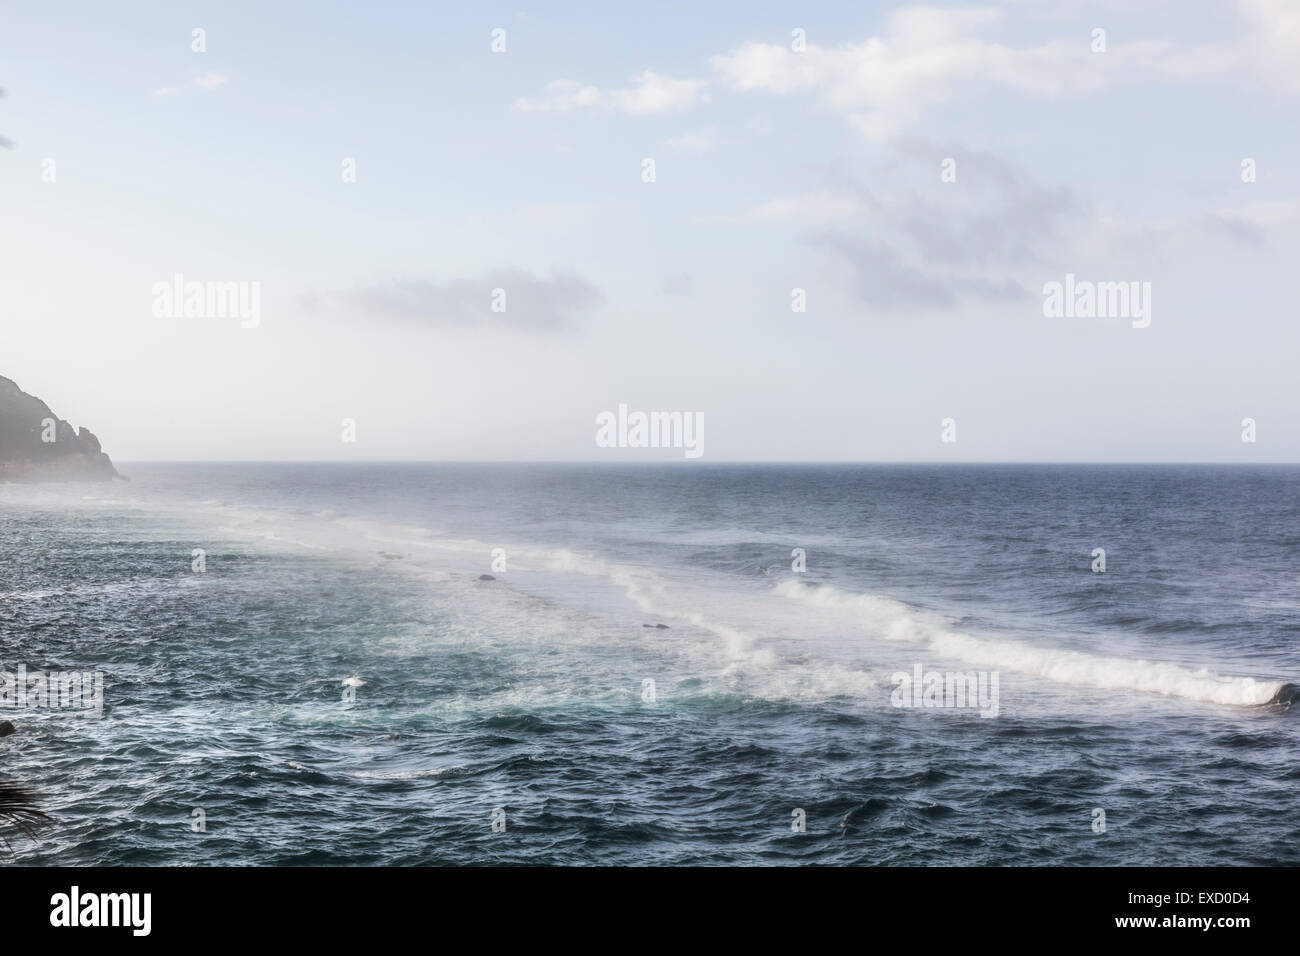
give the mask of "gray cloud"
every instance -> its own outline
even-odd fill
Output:
[[[1203,230],[1213,235],[1255,248],[1262,247],[1267,244],[1267,233],[1261,225],[1247,218],[1223,214],[1210,214],[1200,224]]]
[[[1013,301],[1026,297],[1028,293],[1019,283],[1009,279],[999,280],[921,270],[906,263],[898,251],[881,241],[831,232],[817,235],[810,239],[814,245],[831,251],[840,262],[848,265],[852,273],[853,290],[856,297],[867,304],[880,307],[916,307],[951,310],[963,299],[987,301]]]
[[[1059,247],[1071,219],[1082,222],[1088,218],[1082,203],[1068,187],[1042,185],[1021,168],[992,154],[904,139],[898,145],[885,173],[892,181],[923,168],[933,187],[896,192],[886,198],[860,183],[854,176],[833,168],[827,174],[829,188],[852,201],[867,232],[843,229],[820,232],[809,239],[850,268],[855,295],[870,305],[953,309],[963,300],[1010,301],[1026,297],[1029,292],[1010,275],[1041,261]],[[957,182],[940,183],[940,161],[948,156],[957,159]]]
[[[393,279],[323,296],[304,296],[301,303],[308,309],[343,309],[383,319],[432,325],[464,325],[487,324],[537,330],[558,329],[570,324],[576,313],[601,301],[602,297],[597,287],[577,275],[554,273],[547,277],[507,268],[476,279],[458,279],[440,282],[418,279]],[[504,291],[504,311],[492,311],[496,289]]]
[[[943,192],[913,190],[884,201],[845,175],[833,172],[830,176],[876,214],[882,224],[910,239],[923,257],[951,265],[1021,265],[1041,261],[1043,252],[1060,241],[1063,224],[1071,218],[1081,221],[1087,217],[1082,203],[1069,187],[1041,185],[1022,168],[990,153],[967,150],[953,145],[939,145],[907,139],[899,144],[893,168],[921,166],[938,183],[939,161],[952,156],[957,162],[957,182],[938,186]]]

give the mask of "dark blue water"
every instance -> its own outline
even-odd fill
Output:
[[[103,672],[103,716],[62,708],[0,708],[19,732],[0,741],[0,779],[28,783],[54,818],[35,842],[9,834],[15,864],[838,863],[873,864],[1292,864],[1300,831],[1300,723],[1277,694],[1300,675],[1300,468],[1065,466],[691,466],[128,465],[129,485],[0,488],[0,669]],[[916,671],[996,677],[996,706],[899,706],[898,677]],[[805,550],[806,571],[792,571],[794,548]],[[1095,548],[1105,549],[1106,572],[1093,572]]]

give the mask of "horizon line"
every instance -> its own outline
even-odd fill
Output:
[[[646,461],[595,459],[259,459],[255,458],[213,459],[175,459],[141,458],[116,460],[115,464],[276,464],[363,465],[573,465],[679,465],[697,467],[703,465],[1039,465],[1111,466],[1132,465],[1236,466],[1300,466],[1300,461],[1275,460],[1261,461],[1193,460],[961,460],[956,461],[901,459],[848,459],[788,460],[766,459],[722,459],[706,461],[699,459],[661,459]]]

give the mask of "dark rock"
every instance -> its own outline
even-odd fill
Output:
[[[643,624],[643,628],[665,629],[669,629],[668,625],[660,623],[652,624]]]
[[[488,574],[481,574],[477,580],[484,581],[492,581],[496,580],[495,576]]]
[[[43,401],[22,391],[12,380],[0,376],[0,481],[107,481],[118,476],[109,456],[103,452],[98,438],[85,427],[75,430],[71,424],[58,418]],[[43,441],[47,419],[53,422],[53,441]]]
[[[16,732],[16,729],[10,721],[6,720],[4,721],[0,721],[0,737],[4,737],[12,734]]]

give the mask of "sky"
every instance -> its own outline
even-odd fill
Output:
[[[1300,461],[1300,345],[1295,278],[1300,248],[1300,0],[958,3],[469,4],[300,2],[0,2],[0,372],[98,436],[115,460],[375,460],[682,461],[683,449],[598,447],[596,416],[619,409],[680,412],[704,421],[701,461]],[[1121,282],[1135,295],[1120,314],[1044,314],[1048,287]],[[257,292],[257,316],[159,304],[176,278]]]

